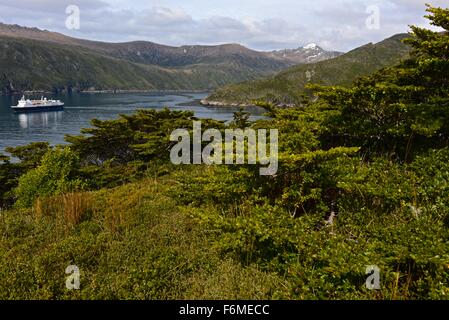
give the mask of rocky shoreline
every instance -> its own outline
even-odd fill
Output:
[[[236,107],[247,108],[258,107],[254,104],[236,103],[223,102],[219,101],[210,101],[206,99],[200,100],[200,104],[204,106],[226,107]],[[281,108],[290,108],[296,106],[293,104],[277,104],[276,107]]]
[[[255,107],[255,105],[253,104],[235,103],[229,103],[217,101],[210,101],[206,99],[204,99],[200,101],[200,104],[204,106],[208,106],[225,107],[240,107],[244,108],[251,107]]]

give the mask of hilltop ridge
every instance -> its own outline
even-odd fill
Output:
[[[375,44],[369,43],[335,58],[315,63],[294,66],[275,75],[253,81],[247,81],[242,83],[229,85],[218,89],[202,102],[203,104],[216,105],[252,105],[254,100],[266,100],[279,105],[290,105],[298,102],[306,91],[305,86],[310,83],[326,85],[349,85],[356,79],[373,73],[385,67],[391,66],[408,57],[411,48],[401,41],[410,36],[406,34],[398,34]]]

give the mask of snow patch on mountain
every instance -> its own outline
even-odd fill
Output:
[[[310,43],[302,47],[294,49],[286,49],[274,51],[271,52],[271,55],[280,58],[289,60],[293,63],[298,64],[309,63],[313,63],[330,59],[337,57],[342,54],[341,52],[327,51],[323,49],[315,43]]]
[[[318,45],[314,43],[309,43],[311,44],[307,44],[306,46],[302,47],[307,50],[313,50],[318,49]]]

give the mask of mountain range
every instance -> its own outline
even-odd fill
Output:
[[[252,105],[255,100],[265,100],[281,106],[296,104],[302,99],[302,95],[308,92],[305,88],[308,83],[312,83],[324,85],[340,85],[345,86],[349,85],[357,78],[371,74],[385,67],[391,66],[408,57],[411,48],[401,41],[410,36],[407,34],[397,34],[376,44],[370,43],[332,59],[309,64],[304,64],[291,67],[275,75],[253,81],[247,81],[242,83],[229,85],[218,89],[201,103],[208,105]]]
[[[112,43],[79,39],[50,31],[0,23],[0,88],[6,93],[28,90],[45,90],[49,91],[76,90],[209,90],[232,83],[258,79],[278,72],[298,64],[311,63],[341,55],[337,52],[328,52],[313,44],[298,49],[267,52],[262,52],[249,49],[237,44],[226,44],[214,46],[203,46],[197,45],[176,47],[162,45],[145,41],[137,41],[121,43]]]

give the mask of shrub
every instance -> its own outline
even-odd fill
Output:
[[[38,197],[42,197],[60,194],[77,190],[81,188],[83,184],[81,180],[77,177],[79,162],[78,156],[68,147],[58,147],[48,151],[44,156],[42,160],[42,164],[36,168],[29,171],[20,177],[18,186],[14,191],[17,198],[16,207],[23,208],[30,207]]]

